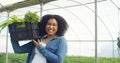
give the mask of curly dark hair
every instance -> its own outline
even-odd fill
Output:
[[[47,34],[46,29],[45,31],[45,27],[49,19],[56,19],[56,20],[58,24],[58,31],[56,33],[57,36],[64,36],[65,32],[67,31],[69,26],[68,25],[65,19],[62,17],[58,15],[46,14],[48,15],[44,15],[41,20],[38,26],[39,26],[40,32],[40,36],[43,36]]]

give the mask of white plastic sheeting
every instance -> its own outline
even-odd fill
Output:
[[[49,14],[57,14],[63,16],[67,21],[69,25],[69,29],[66,34],[65,37],[66,37],[68,41],[69,47],[68,55],[77,55],[90,56],[94,56],[95,50],[94,42],[95,38],[95,11],[94,0],[62,0],[58,0],[56,1],[50,2],[44,5],[43,4],[42,15]],[[119,9],[119,0],[98,0],[97,9],[98,17],[97,15],[98,21],[98,55],[100,56],[104,56],[109,57],[118,56],[118,52],[116,44],[116,41],[115,41],[119,35],[120,28],[120,24],[119,20],[120,16]],[[33,5],[35,6],[26,7],[14,10],[15,11],[10,12],[10,16],[15,15],[20,16],[18,17],[23,17],[25,13],[29,11],[36,12],[37,12],[39,16],[41,13],[41,9],[40,11],[41,6],[39,5]],[[0,15],[0,21],[7,19],[7,12],[1,12]],[[6,33],[6,29],[3,30],[5,31],[2,31],[1,35],[5,35]],[[0,2],[2,5],[1,1],[5,1],[3,0],[0,1]],[[0,47],[0,51],[2,51],[1,49]],[[4,39],[0,39],[1,40],[3,40]],[[90,54],[87,53],[89,52]],[[108,45],[109,43],[109,47]],[[2,42],[1,43],[2,45]],[[74,50],[76,51],[73,51]]]

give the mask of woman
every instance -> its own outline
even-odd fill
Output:
[[[52,15],[48,14],[48,15],[43,16],[39,25],[40,30],[40,34],[41,38],[36,40],[32,40],[32,41],[22,46],[20,46],[18,42],[12,42],[12,45],[15,53],[28,53],[28,57],[27,58],[26,63],[63,63],[64,59],[65,55],[66,57],[67,49],[67,45],[66,41],[67,42],[65,38],[63,37],[68,28],[68,25],[64,18],[58,15]]]

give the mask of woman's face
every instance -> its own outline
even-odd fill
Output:
[[[46,29],[47,34],[51,36],[55,35],[58,29],[58,24],[56,20],[57,19],[51,18],[53,19],[49,19],[47,23],[45,29],[46,27],[45,31]]]

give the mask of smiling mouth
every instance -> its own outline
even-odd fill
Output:
[[[48,32],[53,32],[53,30],[48,30]]]

